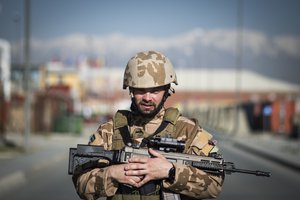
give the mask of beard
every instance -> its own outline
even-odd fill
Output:
[[[154,112],[157,107],[157,105],[155,103],[151,102],[142,101],[137,104],[137,105],[140,112],[145,114],[149,114],[153,112]]]
[[[161,109],[163,106],[164,101],[161,101],[158,105],[153,102],[149,102],[143,101],[137,102],[133,97],[132,101],[131,108],[132,111],[141,115],[147,118],[151,118],[155,116]]]

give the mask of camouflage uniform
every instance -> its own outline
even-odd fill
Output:
[[[151,119],[142,116],[132,112],[126,112],[125,119],[126,123],[119,118],[117,113],[113,119],[99,126],[97,132],[93,134],[89,143],[92,145],[100,145],[109,150],[123,148],[124,142],[118,130],[119,124],[126,125],[130,133],[130,136],[135,143],[140,143],[142,138],[147,137],[152,134],[159,128],[163,121],[171,115],[171,119],[169,125],[157,135],[172,137],[185,142],[185,148],[184,153],[206,156],[211,152],[217,151],[217,148],[212,140],[212,136],[202,128],[198,126],[198,121],[181,116],[178,112],[169,112],[170,108],[166,110],[163,106],[158,113]],[[177,79],[171,63],[166,57],[159,53],[152,51],[139,53],[128,62],[124,75],[124,80],[123,87],[125,90],[128,86],[132,88],[147,88],[163,86],[172,83],[177,84]],[[195,198],[199,199],[210,198],[214,198],[220,193],[224,178],[224,176],[218,176],[209,174],[199,169],[189,166],[174,163],[176,171],[175,179],[172,183],[167,180],[161,180],[158,189],[173,193],[180,194],[181,199],[191,199]],[[122,185],[108,177],[107,171],[107,167],[97,168],[81,174],[79,177],[73,177],[73,179],[77,192],[81,198],[94,200],[100,197],[108,197],[108,199],[142,199],[146,200],[159,199],[158,195],[148,196],[143,196],[134,193],[126,194],[117,192]],[[102,159],[98,161],[106,164]]]

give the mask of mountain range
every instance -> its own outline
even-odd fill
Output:
[[[69,35],[63,37],[44,40],[42,39],[32,38],[31,43],[31,63],[44,63],[54,58],[58,58],[62,60],[72,60],[76,62],[87,57],[95,57],[103,59],[106,67],[125,67],[129,58],[139,51],[150,50],[155,50],[160,51],[169,57],[175,68],[179,69],[192,68],[214,70],[218,69],[241,70],[251,71],[269,77],[300,85],[300,37],[289,35],[270,36],[258,31],[250,30],[222,29],[213,29],[209,30],[199,28],[177,35],[166,37],[136,36],[131,36],[120,33],[115,33],[107,35],[86,35],[81,33]]]

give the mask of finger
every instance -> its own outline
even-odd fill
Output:
[[[164,156],[159,153],[151,148],[148,149],[149,154],[153,156],[153,157],[164,158]]]
[[[126,171],[133,170],[145,169],[146,165],[145,164],[135,163],[130,163],[128,164],[124,167],[125,172]]]
[[[131,163],[146,163],[147,162],[149,158],[147,157],[133,157],[129,159],[128,162]]]
[[[128,170],[130,171],[126,171],[125,174],[127,176],[143,176],[147,174],[147,170]]]
[[[131,177],[128,181],[128,185],[129,184],[135,187],[136,187],[140,181],[138,182],[137,182],[132,178]]]
[[[136,183],[138,183],[142,181],[144,177],[145,176],[131,176],[131,179]]]
[[[145,177],[145,178],[140,181],[141,182],[136,183],[136,187],[140,187],[144,185],[145,184],[151,180],[147,177]]]

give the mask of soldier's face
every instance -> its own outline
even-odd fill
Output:
[[[146,114],[150,114],[156,111],[163,98],[165,90],[164,87],[155,87],[157,88],[138,89],[136,88],[132,90],[132,93],[137,106],[140,112]]]

